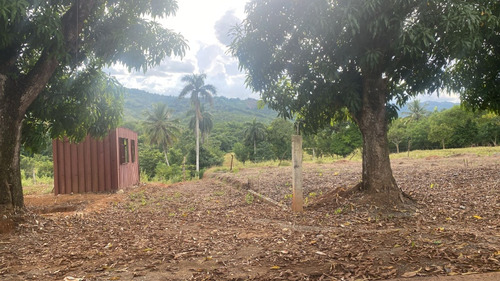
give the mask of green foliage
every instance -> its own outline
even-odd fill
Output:
[[[274,153],[272,144],[266,141],[262,141],[257,144],[255,152],[250,154],[249,159],[250,160],[254,162],[260,162],[272,160],[277,159],[277,157]]]
[[[161,162],[162,163],[158,163],[155,169],[155,180],[161,181],[164,182],[179,182],[183,180],[182,170],[182,166],[175,164],[168,166],[165,163]]]
[[[204,106],[202,105],[200,109],[201,115],[199,121],[199,131],[201,135],[201,143],[203,144],[208,137],[213,128],[214,124],[213,123],[213,116],[210,112],[206,111]],[[190,129],[194,132],[195,132],[196,116],[194,110],[192,110],[187,113],[188,116],[192,116],[189,122],[189,129]]]
[[[351,123],[344,123],[337,126],[336,130],[332,137],[331,144],[331,150],[332,154],[340,155],[344,158],[358,148],[362,147],[362,137],[360,132],[358,128],[355,124]]]
[[[196,171],[199,172],[200,168],[200,144],[200,122],[203,117],[202,113],[201,104],[201,100],[205,100],[207,102],[211,105],[213,104],[213,96],[216,95],[216,89],[213,85],[205,84],[206,74],[194,74],[190,75],[182,76],[182,81],[186,84],[179,95],[179,98],[182,98],[189,94],[191,106],[194,111],[194,117],[195,121],[194,126],[196,142],[195,150],[196,154]],[[208,128],[210,123],[206,123],[204,126]]]
[[[250,149],[242,143],[240,142],[236,143],[235,143],[233,147],[233,151],[235,155],[236,159],[244,164],[248,159],[249,161],[250,153]]]
[[[177,8],[176,1],[79,1],[16,1],[2,1],[0,7],[0,67],[2,74],[14,81],[22,80],[21,84],[32,83],[26,88],[35,87],[28,93],[19,92],[19,96],[24,95],[23,102],[28,102],[29,107],[23,129],[23,145],[35,151],[47,144],[45,136],[48,132],[52,138],[66,136],[75,141],[81,140],[89,133],[95,136],[102,137],[112,128],[119,124],[121,117],[123,91],[116,81],[100,71],[101,67],[115,63],[122,63],[130,69],[145,70],[160,63],[165,57],[173,55],[183,56],[187,46],[182,36],[161,26],[155,19],[159,17],[166,17],[174,14]],[[48,65],[60,65],[57,69]],[[46,75],[51,79],[38,78]]]
[[[167,166],[170,165],[168,159],[168,148],[173,145],[177,138],[180,133],[180,129],[178,124],[178,120],[171,120],[171,113],[166,104],[162,103],[158,103],[153,105],[152,111],[146,111],[145,113],[146,119],[143,123],[144,129],[149,142],[152,145],[157,145],[162,148],[164,153]]]
[[[455,147],[463,147],[470,146],[476,143],[477,139],[478,130],[477,125],[473,120],[468,118],[463,122],[456,127],[453,135],[452,136],[452,145]]]
[[[309,152],[315,151],[314,152],[317,156],[338,155],[345,157],[353,152],[362,146],[362,136],[357,126],[351,122],[346,121],[342,122],[338,122],[333,125],[326,128],[313,135],[306,135],[304,139],[304,147]]]
[[[475,3],[450,1],[407,1],[399,0],[383,1],[379,0],[367,2],[363,0],[324,1],[320,0],[291,2],[286,0],[250,1],[247,7],[247,19],[236,29],[236,38],[231,47],[232,54],[239,58],[241,68],[248,72],[247,83],[254,91],[262,93],[263,100],[286,117],[291,118],[295,112],[300,115],[308,128],[317,129],[329,124],[336,114],[346,108],[353,117],[359,114],[363,104],[361,96],[366,79],[382,79],[387,83],[386,100],[394,98],[401,104],[416,94],[436,90],[443,85],[444,70],[450,59],[459,58],[481,47],[482,34],[478,32],[481,28],[481,10]]]
[[[421,149],[429,149],[434,147],[430,141],[429,143],[428,135],[430,128],[429,120],[426,118],[416,121],[406,120],[407,124],[407,132],[408,140],[406,148],[408,150],[420,148]]]
[[[478,138],[481,144],[486,145],[492,145],[496,146],[500,137],[500,116],[492,113],[485,113],[477,120],[478,124],[478,129],[479,133]]]
[[[25,148],[37,151],[47,146],[47,135],[51,138],[58,138],[66,136],[72,141],[78,142],[84,139],[87,134],[97,137],[104,137],[111,128],[117,127],[120,122],[123,103],[123,87],[113,78],[109,77],[96,67],[89,67],[73,75],[54,76],[47,87],[30,106],[23,125],[23,138],[22,142]]]
[[[436,111],[418,121],[413,121],[410,117],[400,118],[393,121],[389,129],[388,136],[390,141],[394,143],[399,142],[402,149],[408,149],[409,145],[411,150],[419,149],[450,148],[465,147],[475,145],[495,145],[500,133],[500,117],[492,112],[470,112],[466,109],[460,106],[456,106],[449,109],[438,112]]]
[[[407,120],[400,118],[393,120],[389,127],[388,134],[388,140],[396,146],[397,153],[399,153],[399,147],[400,143],[401,143],[408,140],[409,136],[408,135],[407,124]]]
[[[447,148],[446,147],[446,143],[448,143],[451,138],[452,137],[454,132],[452,128],[447,124],[443,123],[431,123],[430,130],[428,134],[428,139],[433,142],[438,142],[442,144],[443,149]]]
[[[415,121],[417,122],[429,115],[429,112],[425,109],[425,105],[421,103],[418,99],[415,99],[407,104],[408,108],[409,111],[402,114],[406,115],[411,121]]]
[[[264,124],[256,121],[256,119],[255,119],[251,122],[247,122],[243,125],[245,126],[244,132],[245,144],[248,145],[252,145],[253,147],[253,152],[255,158],[257,151],[257,144],[261,141],[265,140],[267,132]]]
[[[38,178],[53,178],[53,163],[50,157],[39,154],[34,154],[33,156],[29,156],[21,155],[20,165],[22,173],[25,178],[32,178],[34,173]]]
[[[450,79],[452,84],[451,88],[456,92],[460,92],[462,102],[467,108],[475,110],[491,110],[500,115],[500,98],[498,93],[500,92],[500,67],[500,39],[498,35],[500,32],[500,3],[497,1],[486,1],[481,1],[480,16],[474,19],[473,23],[480,26],[479,32],[484,39],[480,41],[481,47],[476,49],[472,54],[458,61],[450,67]]]
[[[272,110],[267,107],[260,109],[257,106],[258,101],[253,99],[242,100],[233,98],[228,98],[216,95],[213,99],[213,106],[209,108],[213,117],[214,131],[219,126],[226,123],[235,124],[239,124],[255,118],[260,122],[267,123],[271,122],[276,117],[277,112]],[[166,95],[152,94],[141,90],[133,89],[128,89],[125,95],[124,114],[124,119],[126,122],[143,120],[142,112],[151,108],[152,104],[160,102],[165,103],[171,108],[173,118],[181,120],[181,123],[188,123],[191,116],[185,116],[190,109],[189,99],[179,99],[176,93],[170,92]]]
[[[279,118],[277,119],[273,120],[267,129],[267,138],[272,147],[272,151],[275,157],[280,161],[285,160],[291,159],[291,138],[294,133],[294,129],[293,124],[289,121]]]
[[[245,196],[245,202],[250,205],[251,204],[253,203],[255,198],[254,198],[253,194],[248,192]]]
[[[141,171],[145,173],[151,180],[156,174],[156,166],[160,163],[164,163],[164,157],[162,153],[156,148],[147,145],[139,141],[138,149],[139,151],[139,159],[140,167]]]
[[[211,167],[215,166],[222,165],[224,159],[223,158],[223,154],[215,149],[211,149],[204,146],[200,146],[200,169],[210,168]],[[191,165],[195,165],[196,163],[196,152],[194,148],[194,146],[189,152],[188,156],[187,157],[187,163]]]
[[[174,148],[176,147],[169,149],[169,151],[168,155],[170,163],[173,164],[181,165],[183,163],[184,157],[183,152],[178,148]]]

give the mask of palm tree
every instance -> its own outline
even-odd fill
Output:
[[[424,117],[428,115],[429,113],[425,108],[425,104],[423,104],[418,100],[414,100],[408,104],[408,108],[409,112],[405,112],[404,114],[411,118],[410,119],[410,120],[415,121],[419,121]]]
[[[201,113],[202,117],[199,121],[199,127],[201,138],[201,144],[204,144],[210,133],[213,128],[213,120],[212,122],[213,117],[211,113],[207,111],[204,110],[204,106],[202,104],[201,109]],[[188,116],[190,115],[194,116],[190,119],[189,128],[194,131],[196,122],[196,117],[194,113],[194,109],[193,111],[188,112]]]
[[[256,119],[254,119],[252,123],[248,122],[244,124],[246,128],[244,132],[245,140],[246,142],[253,143],[254,149],[254,157],[256,154],[256,146],[258,141],[264,140],[266,133],[266,129],[265,125],[261,123],[256,121]]]
[[[196,149],[196,171],[199,175],[199,143],[200,135],[199,130],[200,126],[199,122],[203,117],[201,111],[201,103],[200,98],[203,99],[213,105],[213,95],[216,95],[216,89],[213,85],[207,84],[205,85],[206,74],[193,74],[182,77],[182,81],[186,83],[186,86],[184,87],[179,95],[179,98],[182,98],[189,94],[190,94],[190,99],[191,105],[195,112],[195,127]]]
[[[408,117],[408,119],[405,123],[405,125],[409,123],[410,122],[417,122],[421,120],[429,114],[429,113],[430,112],[425,109],[425,104],[420,103],[420,101],[416,99],[414,100],[408,104],[408,108],[409,112],[402,113]],[[410,152],[412,137],[410,132],[407,137],[407,146],[408,158]]]
[[[144,114],[146,119],[143,123],[150,145],[159,145],[163,150],[167,166],[169,166],[168,156],[168,147],[172,145],[177,139],[177,135],[181,134],[178,124],[178,120],[171,120],[171,112],[164,103],[157,103],[152,105],[152,111],[146,111]]]

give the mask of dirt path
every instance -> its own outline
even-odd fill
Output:
[[[470,157],[466,167],[462,158],[451,158],[420,160],[399,160],[393,164],[397,182],[420,203],[416,212],[402,216],[384,216],[371,207],[341,201],[319,207],[297,215],[261,200],[241,188],[234,188],[234,182],[246,184],[257,191],[284,204],[289,204],[289,167],[243,170],[236,174],[223,175],[224,180],[209,179],[172,185],[150,185],[132,189],[120,194],[45,196],[26,196],[26,204],[33,213],[13,233],[0,235],[0,280],[13,280],[77,280],[374,280],[407,277],[413,278],[452,275],[444,279],[410,279],[422,281],[475,280],[451,278],[471,278],[479,276],[466,274],[498,271],[500,267],[500,157]],[[305,170],[306,196],[312,203],[332,189],[355,183],[359,180],[360,164],[355,162],[338,162],[334,164],[308,165]],[[499,274],[489,274],[484,278],[496,278]]]

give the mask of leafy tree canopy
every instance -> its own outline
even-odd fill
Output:
[[[403,197],[392,174],[387,141],[387,123],[392,111],[387,102],[395,100],[402,105],[411,97],[421,93],[432,92],[444,87],[446,79],[445,70],[454,61],[469,57],[475,50],[483,48],[486,34],[490,34],[481,30],[498,24],[498,16],[491,13],[491,1],[480,2],[449,0],[372,0],[314,0],[308,1],[292,0],[252,0],[246,6],[247,19],[235,30],[235,39],[231,47],[232,52],[239,60],[241,68],[247,71],[247,85],[262,96],[263,100],[287,118],[299,114],[307,129],[315,130],[327,125],[337,116],[346,112],[358,126],[363,136],[363,167],[361,189],[374,194],[385,193],[377,198],[386,206],[401,203]]]
[[[480,1],[482,5],[487,5],[489,9],[482,9],[481,12],[480,32],[484,39],[480,48],[470,56],[459,61],[450,68],[452,85],[451,89],[461,94],[461,98],[463,103],[467,108],[475,110],[491,110],[500,114],[500,24],[498,20],[500,13],[500,2],[495,0],[493,1]],[[496,18],[496,24],[490,23]]]
[[[10,78],[20,82],[27,82],[40,71],[43,64],[52,61],[59,66],[47,83],[38,97],[34,96],[29,98],[36,100],[28,108],[23,136],[25,146],[34,148],[43,142],[33,137],[49,130],[51,137],[68,136],[75,141],[83,138],[88,132],[96,136],[103,136],[112,127],[116,127],[121,119],[122,97],[123,91],[117,82],[100,71],[101,67],[115,63],[124,64],[130,70],[145,70],[160,63],[163,58],[172,55],[182,55],[187,46],[182,36],[161,26],[154,18],[172,15],[177,9],[176,1],[52,1],[46,2],[36,1],[14,0],[3,4],[0,13],[0,72]]]
[[[115,63],[123,64],[130,70],[145,70],[160,63],[166,56],[177,55],[182,56],[187,46],[182,36],[162,26],[154,19],[173,15],[177,8],[177,2],[173,0],[158,1],[146,0],[53,0],[49,1],[27,0],[2,0],[0,6],[0,211],[14,207],[24,207],[20,173],[20,157],[23,121],[25,120],[24,143],[28,146],[39,144],[46,139],[35,136],[40,135],[65,136],[75,141],[81,139],[89,132],[97,136],[102,136],[119,122],[121,113],[120,88],[115,81],[105,76],[99,69]]]
[[[326,125],[342,108],[347,107],[354,118],[360,113],[362,104],[361,94],[364,77],[381,76],[388,89],[385,100],[395,99],[401,104],[419,93],[431,92],[443,86],[444,70],[452,58],[461,58],[482,47],[486,30],[499,21],[490,5],[451,0],[445,1],[377,0],[373,1],[353,0],[333,1],[322,0],[302,1],[274,0],[250,1],[246,8],[247,18],[236,31],[236,39],[232,46],[232,53],[240,59],[240,67],[248,72],[247,83],[253,89],[262,93],[263,100],[289,118],[296,112],[304,117],[307,124],[316,128]]]

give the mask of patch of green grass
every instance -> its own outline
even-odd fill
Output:
[[[409,156],[410,158],[414,158],[416,159],[429,157],[433,156],[442,157],[447,157],[451,156],[465,154],[463,155],[470,154],[475,154],[478,156],[491,156],[496,153],[500,153],[500,146],[495,147],[479,147],[457,148],[448,149],[422,150],[418,150],[410,151]],[[402,152],[400,153],[394,153],[390,155],[391,159],[396,159],[405,158],[409,157],[407,152]]]
[[[54,189],[53,184],[39,184],[35,185],[23,185],[23,195],[35,195],[48,194],[52,193]]]
[[[37,195],[45,194],[49,194],[53,192],[54,184],[53,178],[51,177],[36,177],[36,182],[35,180],[34,182],[32,177],[25,178],[24,175],[21,180],[21,182],[23,189],[23,194],[26,195],[30,195],[39,194]]]
[[[248,192],[245,196],[245,202],[250,205],[251,204],[254,202],[254,198],[253,194]]]
[[[317,193],[315,192],[311,192],[308,194],[308,198],[309,197],[313,198],[317,196]]]
[[[214,191],[213,194],[215,196],[224,196],[225,194],[225,192],[221,190],[222,191]]]
[[[452,149],[418,150],[410,151],[410,158],[424,158],[432,156],[446,157],[461,154],[475,154],[479,156],[490,156],[496,153],[500,153],[500,146],[495,147],[476,147]],[[304,152],[303,161],[305,163],[314,163],[319,164],[328,163],[332,163],[343,160],[358,161],[362,161],[362,153],[361,149],[357,149],[351,154],[344,158],[336,156],[327,156],[312,158],[312,156]],[[274,167],[278,167],[279,161],[272,160],[268,161],[253,163],[255,162],[248,161],[244,164],[233,157],[233,173],[237,173],[244,168],[253,168]],[[224,156],[224,161],[222,167],[215,167],[210,169],[209,171],[229,171],[231,160],[231,154],[229,153]],[[402,152],[398,154],[394,153],[390,155],[391,159],[407,158],[407,152]],[[291,161],[282,161],[281,166],[287,166],[291,165]],[[317,176],[323,176],[324,172],[319,172]]]

